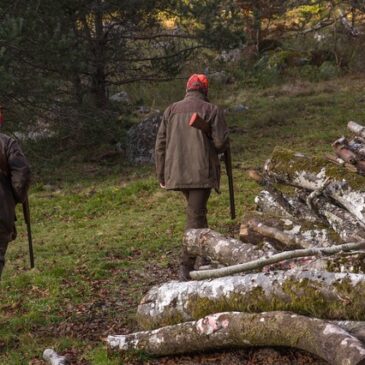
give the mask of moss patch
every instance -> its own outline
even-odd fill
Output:
[[[254,313],[274,311],[291,311],[302,315],[313,316],[318,318],[331,319],[365,320],[365,303],[363,300],[365,289],[365,284],[361,283],[354,286],[346,279],[340,281],[334,284],[333,295],[324,295],[321,291],[323,286],[328,284],[324,282],[323,284],[306,279],[300,281],[288,278],[282,286],[282,292],[277,295],[273,295],[268,298],[261,287],[255,288],[248,293],[243,294],[235,293],[227,297],[216,299],[203,298],[198,296],[190,298],[187,308],[187,312],[191,320],[197,320],[207,315],[227,311],[237,311],[250,313]],[[145,318],[142,321],[144,329],[152,329],[167,325],[173,325],[181,322],[181,317],[177,314],[172,314],[172,312],[167,312],[167,314],[153,322]]]
[[[148,330],[170,325],[185,322],[185,319],[184,319],[182,314],[175,311],[171,311],[169,312],[167,311],[165,315],[165,312],[163,317],[155,320],[151,317],[150,317],[143,315],[143,316],[137,313],[136,318],[138,325],[139,330]]]
[[[336,165],[323,158],[316,156],[310,156],[299,155],[291,150],[280,147],[276,147],[273,152],[269,168],[277,173],[289,176],[293,176],[298,172],[305,171],[313,174],[314,175],[319,174],[324,167],[326,174],[326,176],[336,181],[340,181],[345,180],[353,190],[365,191],[364,185],[365,181],[364,177],[354,173],[349,172],[345,167]]]

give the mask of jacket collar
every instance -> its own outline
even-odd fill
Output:
[[[208,101],[208,97],[201,92],[197,90],[190,90],[186,92],[185,97],[186,98],[197,98],[206,101]]]

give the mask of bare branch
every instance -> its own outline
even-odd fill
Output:
[[[300,257],[331,255],[341,252],[346,252],[365,248],[365,240],[360,242],[352,243],[348,243],[331,247],[321,248],[300,249],[276,254],[268,258],[263,258],[242,264],[235,265],[219,269],[198,271],[194,271],[190,272],[190,277],[194,280],[199,280],[222,277],[248,271],[260,269],[265,266],[280,262],[282,261]]]

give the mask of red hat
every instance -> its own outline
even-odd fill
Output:
[[[193,74],[189,79],[187,83],[186,88],[188,90],[198,90],[202,91],[206,96],[208,92],[208,80],[205,74]]]

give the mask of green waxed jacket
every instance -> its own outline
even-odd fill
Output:
[[[167,189],[177,190],[182,189],[205,188],[213,188],[219,191],[220,179],[220,166],[218,154],[224,152],[229,145],[228,130],[222,110],[215,105],[208,102],[207,98],[200,91],[188,91],[184,99],[171,105],[165,110],[157,136],[155,151],[156,170],[159,181],[165,185]],[[189,121],[193,113],[196,113],[210,125],[211,133],[209,137],[203,131],[189,126]]]
[[[15,222],[16,218],[15,213],[15,207],[16,203],[21,203],[25,201],[30,181],[30,170],[29,165],[18,143],[12,138],[0,133],[0,242],[8,242],[16,238]]]

